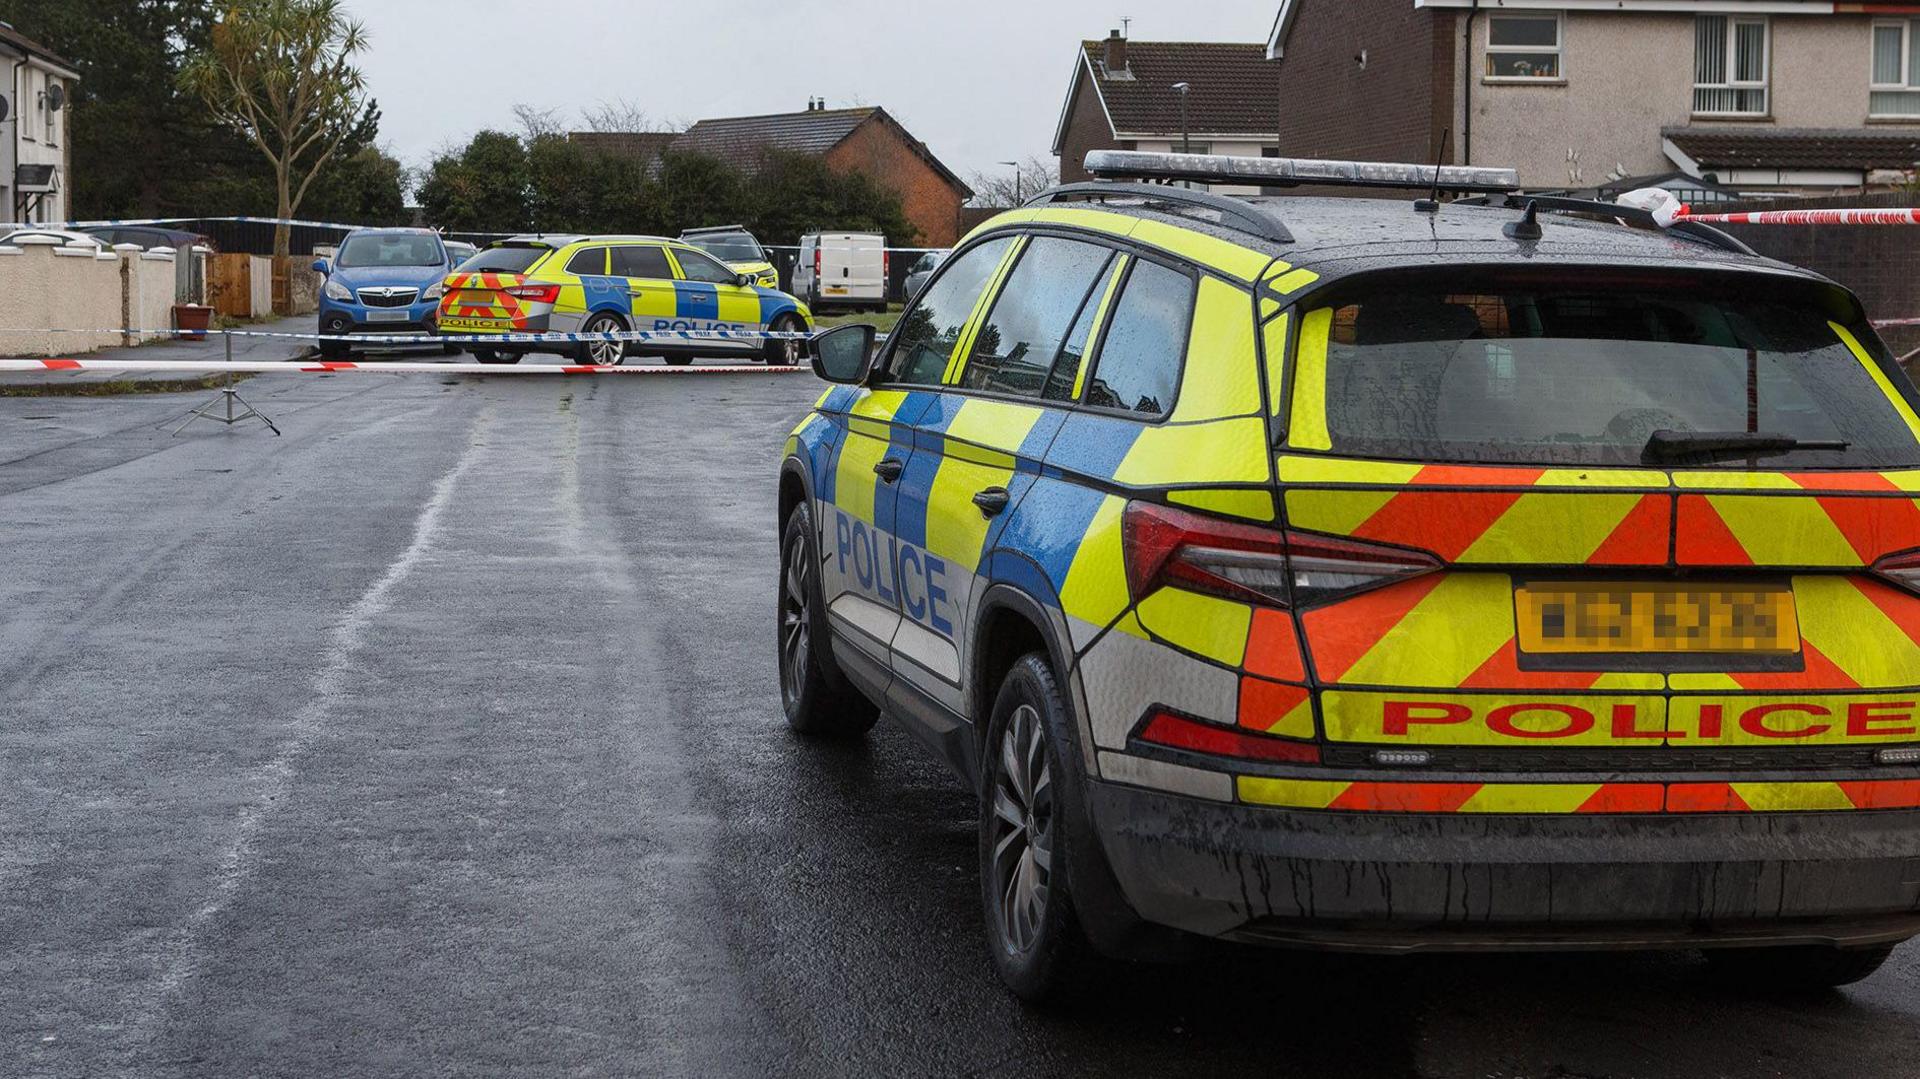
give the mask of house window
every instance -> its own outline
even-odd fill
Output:
[[[1869,114],[1873,117],[1910,119],[1920,116],[1920,52],[1914,49],[1915,35],[1920,32],[1920,20],[1881,20],[1873,23],[1873,47]]]
[[[1696,18],[1695,66],[1693,114],[1711,116],[1758,116],[1767,114],[1768,23],[1765,18],[1732,17],[1723,15],[1703,15]]]
[[[1526,14],[1494,14],[1489,17],[1486,75],[1489,79],[1514,80],[1561,80],[1562,19],[1558,13],[1530,13]]]

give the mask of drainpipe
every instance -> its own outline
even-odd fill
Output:
[[[1462,67],[1462,100],[1463,106],[1461,156],[1459,163],[1464,166],[1472,164],[1472,99],[1474,79],[1473,31],[1475,18],[1480,10],[1480,0],[1473,0],[1465,24],[1465,58]]]
[[[8,209],[8,216],[16,221],[23,215],[24,203],[17,188],[20,147],[20,112],[21,108],[19,71],[31,60],[31,53],[22,48],[21,59],[13,65],[11,76],[12,114],[9,119],[13,126],[12,139],[14,154],[15,171],[13,176],[7,179],[7,185],[12,191],[12,204]]]

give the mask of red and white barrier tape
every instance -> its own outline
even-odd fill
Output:
[[[791,373],[811,370],[804,366],[726,364],[722,365],[642,365],[609,367],[571,364],[518,364],[508,365],[403,361],[388,362],[308,361],[246,361],[230,363],[168,360],[95,360],[57,359],[0,359],[0,371],[51,372],[79,371],[172,372],[183,374],[247,373],[252,374],[324,374],[341,372],[454,374],[458,375],[599,374],[656,375],[718,373]]]
[[[1711,224],[1794,225],[1909,225],[1920,224],[1920,209],[1912,208],[1846,208],[1760,211],[1716,214],[1712,213],[1686,213],[1678,219]]]

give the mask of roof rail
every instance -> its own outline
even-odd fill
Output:
[[[1584,214],[1611,218],[1629,226],[1659,232],[1677,233],[1725,250],[1744,255],[1757,256],[1757,252],[1736,238],[1708,224],[1680,219],[1663,228],[1648,210],[1617,203],[1560,196],[1532,195],[1509,193],[1500,198],[1472,198],[1462,202],[1523,210],[1530,203],[1545,211]]]
[[[1295,238],[1277,218],[1264,213],[1240,199],[1205,191],[1155,184],[1094,182],[1060,185],[1046,190],[1028,200],[1022,205],[1030,207],[1075,200],[1135,199],[1147,202],[1170,203],[1216,211],[1227,225],[1277,243],[1293,243]]]
[[[1411,164],[1112,150],[1093,150],[1086,155],[1085,168],[1090,174],[1105,179],[1131,179],[1252,184],[1281,187],[1308,185],[1426,190],[1436,187],[1453,192],[1509,192],[1520,188],[1517,172],[1511,169],[1462,166],[1439,166]]]

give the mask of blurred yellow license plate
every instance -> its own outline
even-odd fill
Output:
[[[1671,585],[1629,582],[1580,584],[1523,586],[1515,592],[1519,650],[1532,653],[1795,653],[1800,644],[1793,594],[1789,585]]]

